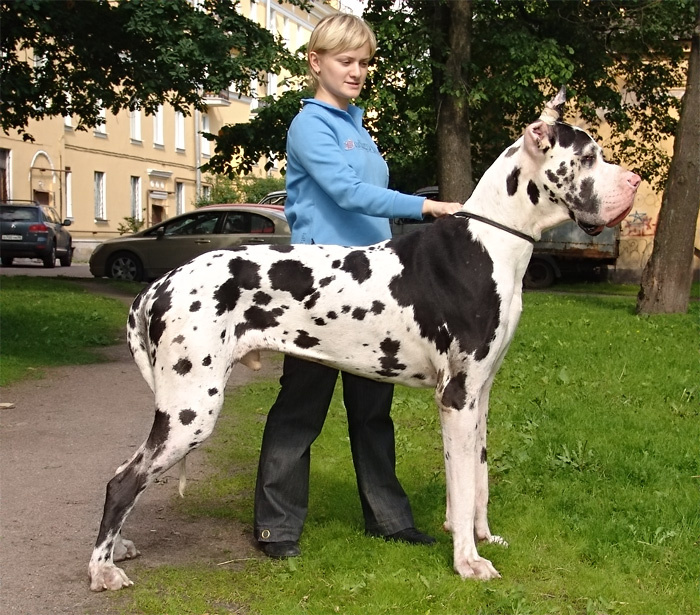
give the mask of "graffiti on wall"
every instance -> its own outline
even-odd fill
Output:
[[[635,210],[628,215],[623,222],[621,226],[621,237],[637,237],[654,236],[656,224],[654,220],[645,212]]]
[[[656,225],[656,221],[643,211],[635,210],[628,215],[621,225],[620,253],[618,262],[622,267],[632,269],[642,269],[651,255]]]

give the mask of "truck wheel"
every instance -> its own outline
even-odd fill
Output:
[[[554,282],[556,275],[555,270],[551,264],[545,260],[537,258],[532,258],[526,272],[524,279],[524,286],[529,289],[541,289],[549,287]]]

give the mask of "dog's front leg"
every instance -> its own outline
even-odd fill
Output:
[[[501,577],[490,561],[479,556],[476,546],[475,534],[476,497],[478,462],[476,448],[478,439],[477,434],[478,415],[477,404],[472,405],[472,410],[468,402],[460,411],[446,406],[442,400],[438,399],[442,429],[447,489],[449,505],[446,524],[453,533],[454,561],[454,570],[464,578],[474,578],[484,580]]]

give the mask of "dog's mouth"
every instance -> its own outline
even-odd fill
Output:
[[[582,230],[587,234],[591,236],[597,236],[603,231],[605,227],[611,228],[620,224],[629,214],[633,206],[630,206],[616,218],[604,225],[597,225],[587,224],[578,220],[577,223]]]

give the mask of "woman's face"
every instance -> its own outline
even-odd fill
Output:
[[[350,100],[356,98],[360,93],[365,81],[371,56],[369,43],[357,49],[334,52],[319,53],[312,51],[309,55],[309,62],[318,79],[318,87],[314,97],[342,109],[347,109]]]

